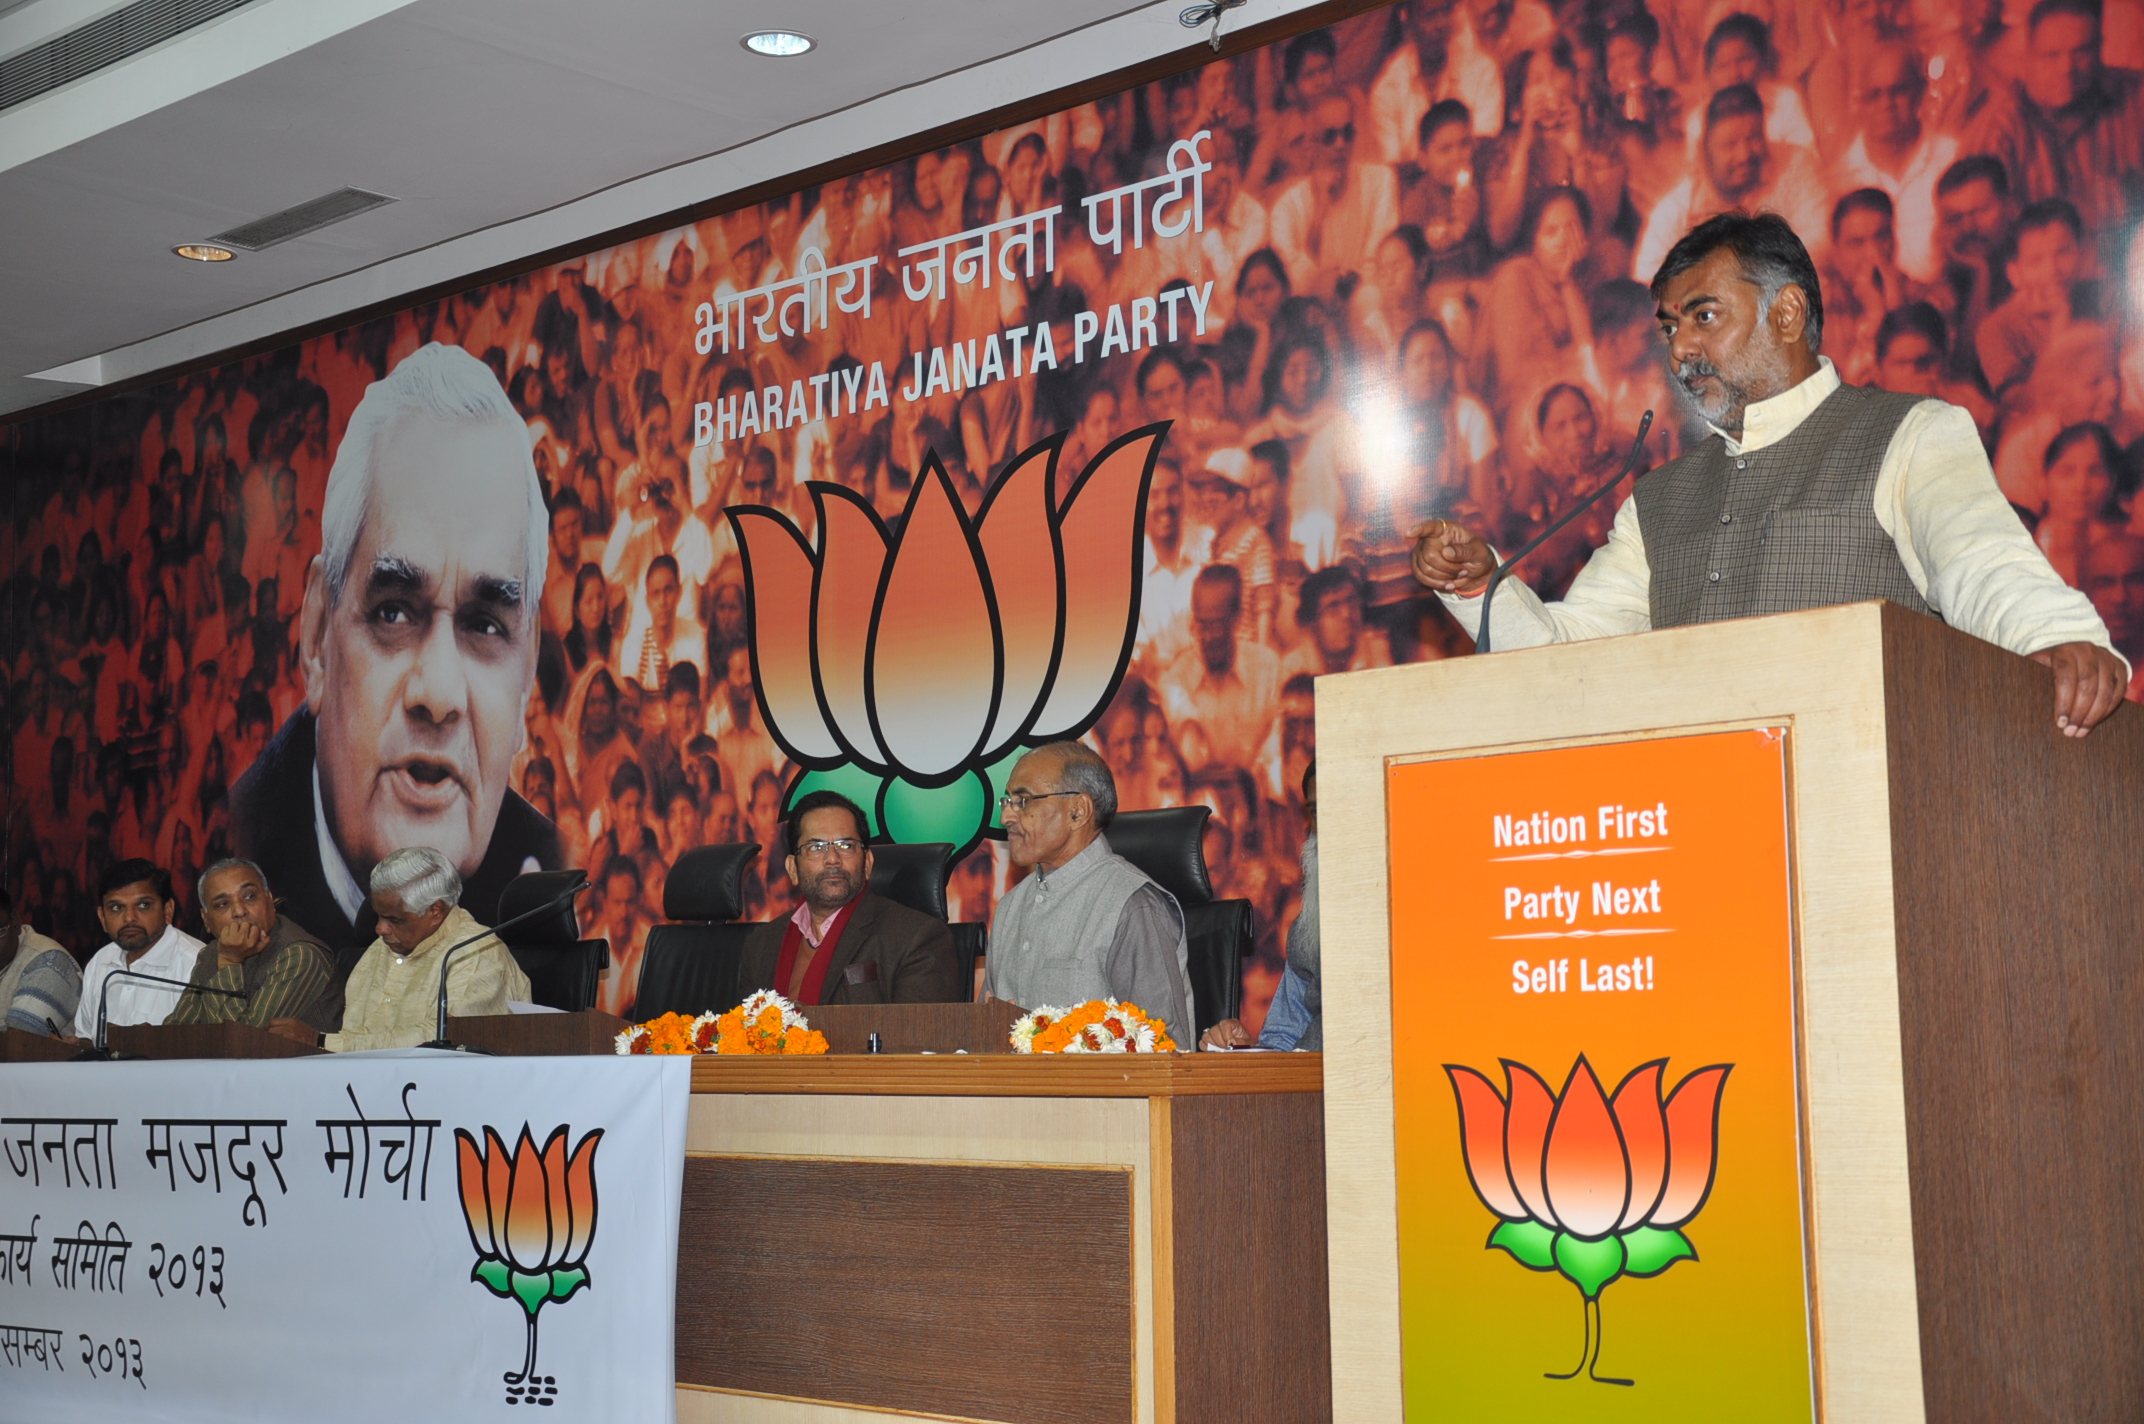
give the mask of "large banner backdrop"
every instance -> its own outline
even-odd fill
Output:
[[[1221,893],[1255,903],[1261,949],[1246,971],[1245,1020],[1261,1021],[1296,905],[1315,675],[1465,652],[1455,626],[1406,576],[1407,531],[1428,516],[1462,517],[1511,548],[1610,470],[1643,409],[1658,408],[1653,461],[1684,444],[1644,281],[1689,223],[1735,204],[1785,212],[1822,264],[1826,352],[1847,379],[1946,397],[1976,414],[2005,488],[2062,573],[2087,589],[2132,657],[2144,650],[2144,541],[2131,532],[2139,352],[2126,321],[2129,219],[2144,161],[2144,37],[2136,0],[2042,0],[2037,6],[1665,4],[1416,0],[939,150],[0,433],[11,515],[1,635],[13,732],[4,876],[35,922],[85,954],[100,941],[86,891],[115,857],[150,855],[181,880],[231,850],[261,860],[294,919],[334,943],[360,944],[363,875],[390,848],[428,842],[459,859],[480,917],[522,868],[585,865],[597,879],[586,928],[614,946],[602,1007],[627,1012],[669,864],[692,845],[752,839],[767,847],[750,913],[786,911],[779,811],[803,783],[848,789],[892,839],[955,841],[954,916],[985,921],[1009,877],[994,813],[1001,772],[1026,744],[1085,735],[1115,767],[1124,807],[1211,804],[1207,854]],[[1532,563],[1535,584],[1558,593],[1612,517],[1603,508]]]

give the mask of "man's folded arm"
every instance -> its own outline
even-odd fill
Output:
[[[215,988],[235,990],[242,989],[243,965],[220,966],[218,945],[212,940],[200,949],[189,977],[189,983]],[[164,1021],[165,1025],[189,1025],[213,1023],[230,1016],[215,1011],[222,996],[183,991],[177,1003]]]
[[[323,952],[310,944],[295,942],[286,945],[271,962],[263,985],[242,1008],[242,1021],[263,1029],[278,1018],[302,1018],[332,982],[334,968]],[[242,965],[230,965],[219,971],[216,978],[242,975]]]

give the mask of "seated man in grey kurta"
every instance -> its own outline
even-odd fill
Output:
[[[1129,862],[1111,852],[1102,830],[1116,809],[1116,790],[1109,768],[1090,748],[1069,740],[1040,747],[1017,762],[1000,803],[1012,861],[1034,870],[996,906],[987,955],[983,997],[1007,1000],[1029,1009],[1045,1005],[1068,1008],[1093,999],[1116,998],[1167,1022],[1171,1037],[1188,1049],[1195,1034],[1182,910],[1175,899]]]

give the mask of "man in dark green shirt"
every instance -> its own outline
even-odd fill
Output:
[[[303,1041],[313,1043],[315,1033],[339,1030],[344,1002],[333,954],[305,929],[279,913],[261,870],[250,861],[234,858],[217,861],[201,874],[198,887],[207,942],[199,952],[190,978],[193,984],[246,992],[246,999],[187,991],[166,1021],[170,1025],[242,1022],[263,1029],[274,1028],[278,1019],[306,1024]]]

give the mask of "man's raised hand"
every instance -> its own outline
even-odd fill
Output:
[[[1496,566],[1496,559],[1486,543],[1462,526],[1451,521],[1438,519],[1425,522],[1413,531],[1412,573],[1418,582],[1437,591],[1471,596],[1481,591]]]
[[[243,962],[261,952],[269,942],[269,935],[249,920],[234,918],[223,925],[217,935],[219,967]]]

